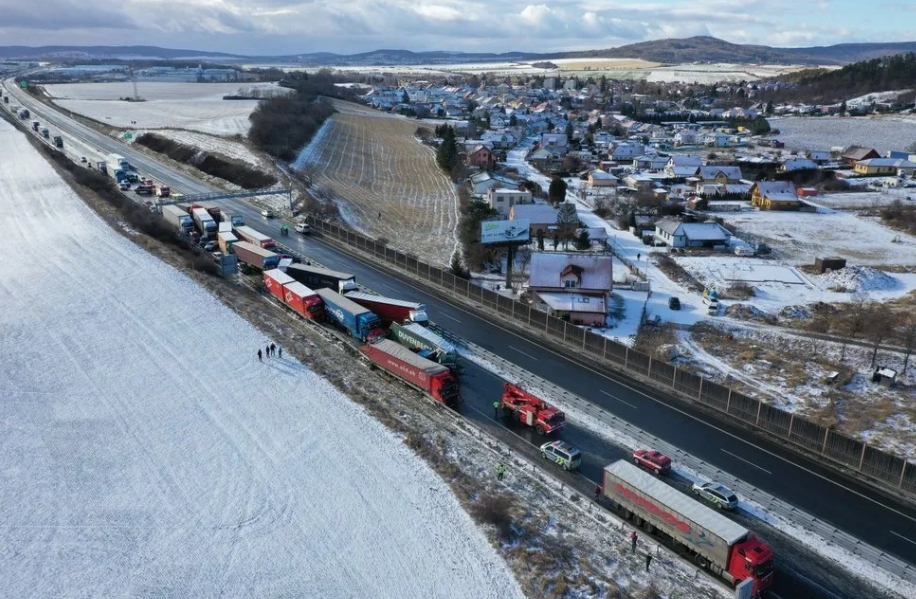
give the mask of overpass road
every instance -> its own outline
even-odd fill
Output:
[[[483,318],[413,284],[409,279],[392,276],[366,259],[351,254],[318,237],[280,236],[281,221],[262,218],[257,209],[240,201],[225,200],[226,207],[243,215],[249,224],[307,256],[332,267],[354,273],[360,283],[381,293],[426,302],[431,317],[445,328],[503,358],[587,400],[626,421],[706,462],[710,473],[721,469],[845,532],[916,567],[916,509],[905,503],[876,493],[868,487],[847,478],[768,439],[751,435],[742,429],[622,375],[606,375],[578,363],[547,343],[529,339],[501,326],[497,318]],[[41,115],[42,120],[106,152],[122,154],[141,171],[187,194],[215,192],[215,188],[136,152],[128,146],[79,123],[14,89],[22,104]]]

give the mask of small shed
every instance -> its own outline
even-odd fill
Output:
[[[886,387],[893,387],[896,382],[898,374],[896,370],[886,367],[877,367],[872,377],[872,381],[880,384]]]
[[[846,266],[846,259],[839,257],[818,257],[815,261],[815,271],[819,274],[823,274],[826,272],[840,270]]]
[[[811,197],[818,196],[818,189],[813,187],[802,187],[797,189],[797,193],[798,197]]]

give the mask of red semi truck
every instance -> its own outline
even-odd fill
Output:
[[[733,586],[749,578],[754,580],[754,596],[769,589],[773,581],[773,553],[770,547],[759,540],[746,528],[673,488],[624,459],[605,467],[602,492],[616,511],[651,533],[672,540],[676,548],[689,554],[698,566],[712,572]]]
[[[320,320],[324,313],[323,303],[320,296],[285,273],[276,268],[263,272],[263,279],[265,286],[270,293],[299,315],[314,320]]]
[[[512,420],[536,429],[539,434],[543,435],[552,433],[564,427],[566,422],[565,415],[562,411],[523,389],[517,385],[506,382],[504,386],[501,405],[507,421]]]
[[[345,297],[372,311],[383,321],[388,324],[392,323],[403,324],[408,323],[429,324],[425,304],[383,297],[379,295],[355,291],[345,294]]]
[[[363,346],[359,349],[375,364],[416,388],[431,396],[435,400],[449,407],[455,408],[459,402],[459,391],[457,379],[453,376],[448,368],[419,356],[406,347],[387,339],[381,339]]]

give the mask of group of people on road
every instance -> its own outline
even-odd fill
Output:
[[[277,357],[282,358],[283,354],[283,350],[274,343],[270,343],[270,344],[266,346],[264,352],[260,349],[258,349],[257,354],[259,361],[263,361],[263,357],[269,357],[273,356]]]

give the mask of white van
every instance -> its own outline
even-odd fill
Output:
[[[746,246],[739,246],[735,248],[734,253],[737,256],[741,256],[746,257],[755,255],[755,251],[751,248]]]

